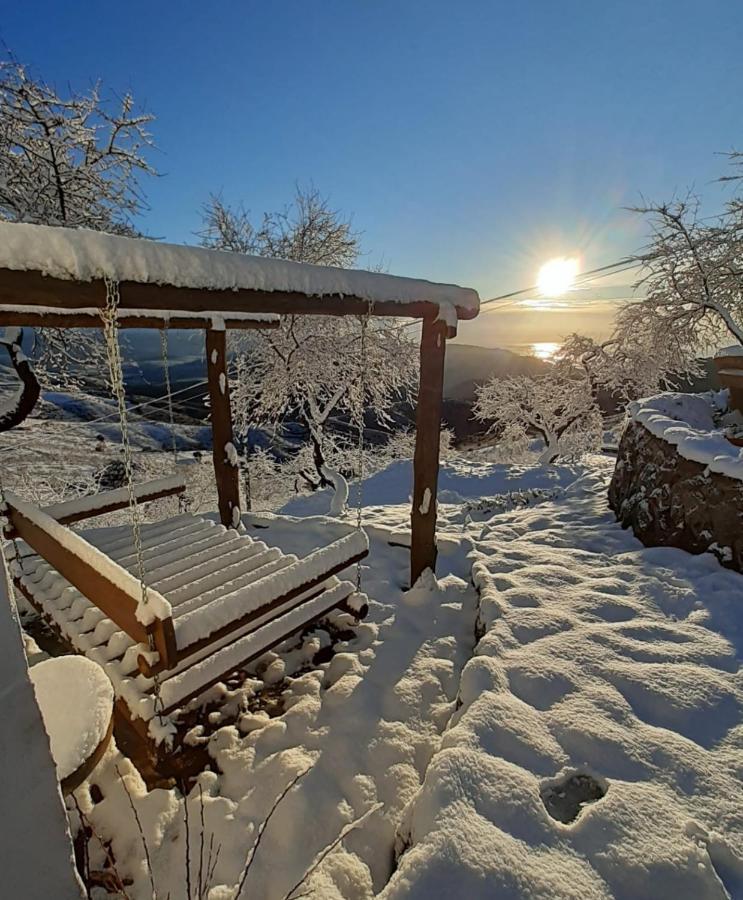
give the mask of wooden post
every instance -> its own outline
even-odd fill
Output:
[[[411,516],[411,587],[427,567],[435,572],[436,548],[435,544],[441,415],[442,410],[445,349],[447,330],[445,322],[427,316],[423,321],[420,349],[420,379],[416,415],[416,438],[414,460],[414,480]]]
[[[236,528],[240,523],[239,471],[237,465],[237,456],[234,447],[229,388],[227,373],[226,330],[206,329],[206,349],[208,384],[211,412],[213,447],[213,462],[217,489],[220,518],[223,525]]]

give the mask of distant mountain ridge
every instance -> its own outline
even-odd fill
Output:
[[[535,357],[521,355],[505,349],[497,348],[488,348],[467,344],[451,343],[447,345],[444,381],[444,396],[448,399],[462,401],[474,401],[476,386],[495,376],[501,378],[516,375],[539,375],[549,370],[550,364]]]

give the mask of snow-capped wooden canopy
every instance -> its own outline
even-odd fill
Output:
[[[40,306],[69,310],[105,306],[105,277],[119,281],[122,310],[155,310],[181,313],[354,315],[365,314],[419,318],[438,315],[454,330],[458,319],[474,318],[479,310],[479,296],[474,290],[426,281],[358,270],[313,265],[105,234],[88,230],[0,222],[0,304],[4,306]]]
[[[232,523],[239,505],[238,477],[226,448],[233,440],[226,377],[225,328],[275,328],[278,315],[365,315],[422,319],[420,386],[416,419],[411,555],[411,581],[435,563],[436,498],[445,347],[446,338],[456,334],[457,320],[474,318],[479,312],[479,296],[474,289],[365,271],[313,265],[105,234],[88,230],[0,222],[0,326],[100,327],[99,311],[106,305],[106,278],[119,283],[119,323],[122,327],[205,328],[207,336],[207,359],[214,437],[214,459],[223,522]]]

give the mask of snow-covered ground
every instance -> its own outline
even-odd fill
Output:
[[[278,898],[458,897],[631,898],[743,896],[743,693],[739,664],[743,643],[743,578],[707,555],[694,557],[675,549],[646,549],[615,524],[605,499],[612,460],[600,456],[572,466],[506,468],[461,454],[446,462],[441,482],[441,544],[437,582],[427,577],[407,591],[408,555],[404,546],[409,518],[410,465],[402,461],[369,477],[364,486],[364,518],[372,548],[361,572],[371,614],[353,633],[332,636],[321,628],[300,646],[266,656],[248,684],[248,708],[235,725],[218,728],[208,743],[215,771],[202,773],[185,803],[176,789],[147,791],[131,764],[113,747],[89,781],[76,795],[91,827],[111,849],[131,899],[154,896],[143,844],[129,799],[143,827],[156,896],[233,898],[250,848],[260,842],[239,897]],[[260,536],[289,552],[306,553],[317,539],[317,529],[276,518]],[[365,812],[369,814],[318,866],[308,883],[290,893],[319,853]],[[320,494],[290,502],[286,511],[297,517],[327,513],[329,497]],[[307,767],[312,767],[292,788],[260,830],[282,790]],[[103,867],[104,854],[95,838],[90,841],[93,867]],[[310,661],[333,638],[336,652],[325,662]],[[578,775],[564,791],[561,778]],[[583,790],[595,801],[580,806]]]
[[[720,567],[713,555],[693,556],[672,548],[647,549],[615,524],[606,504],[606,476],[599,470],[582,476],[556,501],[494,517],[479,536],[473,573],[481,594],[480,623],[484,634],[462,674],[460,704],[404,825],[408,849],[383,896],[389,900],[405,897],[716,898],[743,896],[743,687],[739,666],[743,644],[743,577]],[[604,797],[577,807],[574,822],[555,821],[548,812],[542,796],[572,805],[563,781],[575,774],[592,776]]]

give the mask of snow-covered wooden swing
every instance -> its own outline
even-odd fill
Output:
[[[337,608],[362,616],[366,603],[356,584],[335,577],[369,552],[366,534],[358,527],[300,560],[240,532],[239,477],[233,446],[227,369],[226,329],[272,327],[280,314],[402,316],[423,319],[412,513],[411,580],[435,563],[436,492],[445,341],[456,329],[456,319],[476,316],[479,302],[474,290],[378,274],[311,266],[60,228],[0,223],[0,326],[99,327],[104,322],[113,383],[122,424],[128,483],[124,490],[42,510],[10,494],[5,497],[12,529],[35,553],[16,561],[15,584],[71,647],[103,665],[115,687],[118,708],[138,733],[156,743],[169,733],[179,710],[214,684],[286,638]],[[197,328],[205,329],[215,468],[221,524],[188,513],[151,525],[140,524],[139,504],[184,490],[179,477],[139,486],[132,484],[118,330],[122,327]],[[132,528],[107,529],[85,536],[65,526],[92,515],[126,506],[131,510]]]

